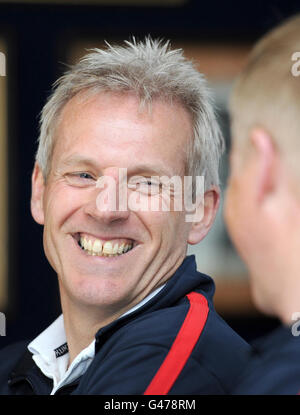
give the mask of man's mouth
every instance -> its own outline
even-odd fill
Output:
[[[131,239],[121,238],[116,238],[108,240],[104,240],[85,233],[78,233],[74,236],[77,241],[78,245],[89,255],[95,256],[106,257],[119,256],[124,254],[131,250],[136,245],[135,241]]]

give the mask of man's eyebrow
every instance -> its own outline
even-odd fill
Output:
[[[166,176],[170,177],[174,175],[174,172],[169,171],[166,167],[166,166],[158,164],[156,165],[144,163],[139,164],[135,165],[131,168],[128,168],[128,174],[132,175],[137,173],[141,174],[141,173],[145,174],[149,174],[157,176]]]
[[[154,176],[166,176],[171,177],[176,174],[168,170],[165,165],[157,163],[157,164],[140,163],[133,166],[127,168],[127,174],[131,176],[133,175],[142,174],[148,175],[150,174]],[[97,161],[92,158],[86,157],[79,154],[74,154],[62,161],[63,166],[70,166],[83,165],[92,167],[97,168]],[[124,168],[123,166],[119,168]],[[181,173],[176,173],[179,174]]]
[[[88,165],[94,167],[96,167],[96,161],[91,158],[75,154],[69,157],[62,161],[62,164],[66,166],[83,165]]]

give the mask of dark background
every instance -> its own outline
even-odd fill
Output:
[[[247,1],[243,2],[217,1],[198,1],[194,0],[177,7],[117,7],[78,5],[41,5],[0,3],[0,36],[5,36],[8,40],[9,53],[7,58],[9,121],[9,176],[9,304],[7,310],[0,310],[6,314],[7,320],[6,337],[0,337],[0,348],[9,343],[24,338],[32,339],[56,318],[60,312],[59,297],[56,276],[44,256],[42,244],[42,228],[33,221],[30,212],[31,175],[38,134],[38,116],[50,91],[52,84],[65,69],[66,51],[73,38],[97,37],[108,40],[118,38],[125,39],[133,35],[140,38],[148,34],[173,40],[182,39],[207,42],[213,41],[226,42],[253,42],[268,30],[285,18],[300,11],[300,1]],[[233,317],[226,315],[222,316],[248,341],[277,325],[277,320],[261,317]]]

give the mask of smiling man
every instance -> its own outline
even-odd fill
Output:
[[[57,273],[63,314],[49,327],[28,345],[25,355],[20,359],[20,352],[25,350],[24,343],[2,351],[1,392],[9,394],[225,394],[245,364],[248,346],[214,311],[212,300],[214,285],[209,277],[196,271],[195,257],[186,257],[187,245],[199,243],[211,228],[219,205],[218,166],[223,147],[223,141],[211,104],[205,81],[180,50],[170,50],[167,44],[147,39],[143,42],[97,50],[86,56],[57,82],[53,93],[42,111],[39,145],[32,177],[32,193],[31,208],[34,219],[44,227],[44,247],[47,258]],[[205,177],[205,192],[201,193],[195,185],[193,189],[195,221],[186,221],[187,208],[184,204],[178,210],[178,197],[187,190],[183,177],[188,175]],[[176,188],[174,178],[181,179],[182,186]],[[170,197],[169,209],[165,209],[166,195]]]

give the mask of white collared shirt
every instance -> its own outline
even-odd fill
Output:
[[[69,355],[64,324],[63,314],[61,314],[54,322],[31,342],[28,346],[28,350],[33,354],[32,358],[45,376],[53,380],[53,388],[50,395],[54,395],[56,391],[63,386],[71,383],[86,372],[94,357],[95,353],[95,340],[87,347],[80,352],[68,368],[69,360]],[[157,294],[165,286],[163,285],[155,290],[151,293],[139,303],[121,316],[122,317],[134,311],[142,306]]]

